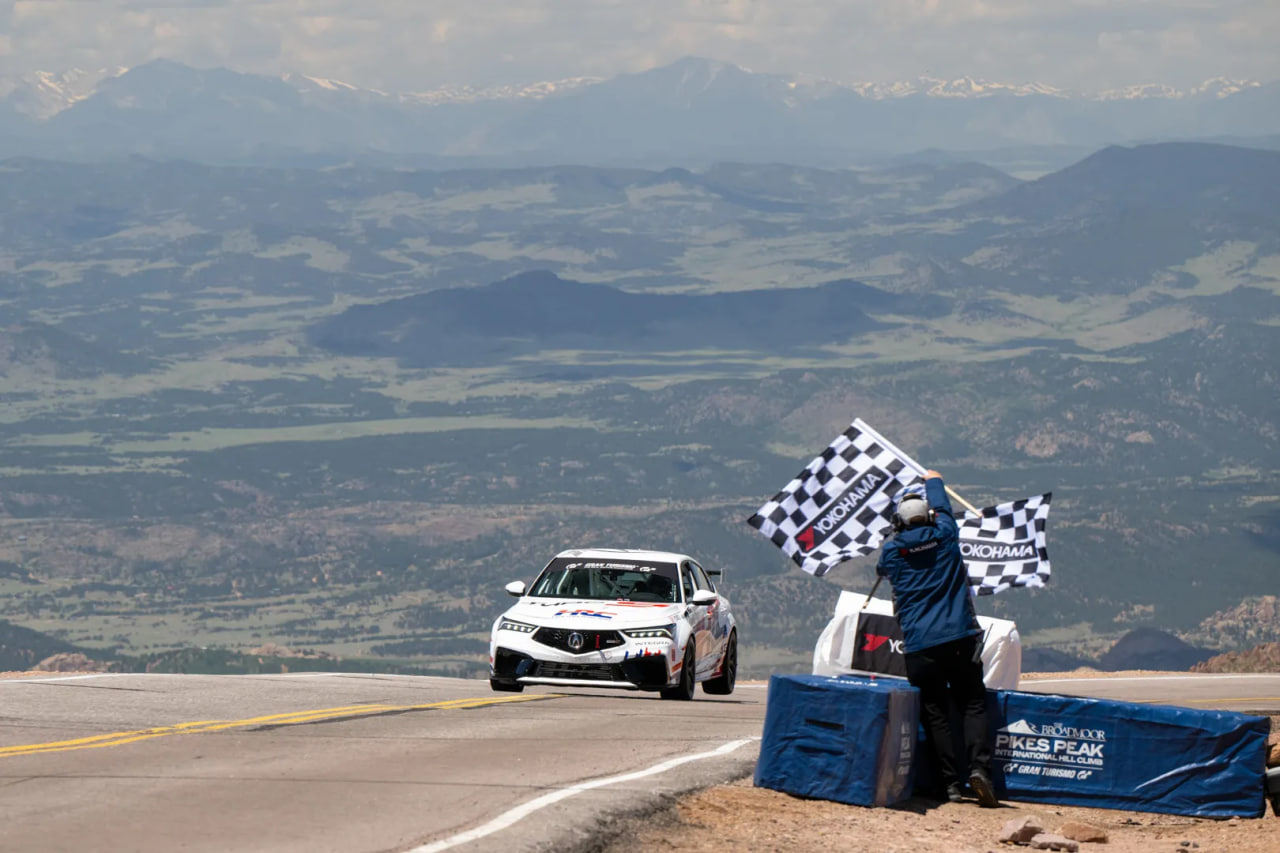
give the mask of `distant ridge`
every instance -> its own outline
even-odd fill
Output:
[[[1050,647],[1026,647],[1022,653],[1022,668],[1024,672],[1064,672],[1084,668],[1110,672],[1141,670],[1170,671],[1231,671],[1206,668],[1214,661],[1224,660],[1224,656],[1214,657],[1212,651],[1187,644],[1172,634],[1155,628],[1145,627],[1132,630],[1124,635],[1105,653],[1095,660],[1072,655]]]
[[[145,371],[149,366],[147,359],[132,355],[111,352],[55,327],[39,323],[27,323],[0,327],[0,377],[23,368],[63,378],[87,378],[109,373],[129,374]]]
[[[393,356],[413,366],[487,364],[551,349],[640,352],[684,352],[708,349],[746,351],[763,350],[817,353],[822,345],[841,343],[860,334],[887,327],[855,306],[888,308],[900,298],[849,279],[816,287],[749,291],[707,295],[626,293],[613,287],[564,280],[547,271],[531,271],[482,287],[444,289],[374,305],[355,306],[313,328],[308,337],[316,346],[346,354]]]
[[[1280,251],[1276,225],[1276,195],[1280,190],[1280,152],[1206,143],[1168,142],[1129,147],[1109,146],[1064,169],[1016,186],[1004,193],[958,207],[962,216],[999,221],[1000,229],[985,240],[985,248],[1000,257],[998,268],[1021,266],[1024,284],[1010,284],[1040,292],[1059,287],[1074,292],[1127,292],[1150,282],[1151,271],[1168,269],[1228,240],[1255,242],[1263,255]]]
[[[666,65],[618,77],[642,77],[655,74],[680,75],[684,83],[704,86],[720,74],[740,74],[790,92],[794,97],[821,98],[836,92],[849,92],[872,101],[915,97],[949,99],[1043,96],[1086,101],[1222,99],[1263,87],[1262,81],[1215,77],[1186,89],[1160,84],[1142,84],[1095,91],[1064,89],[1037,82],[1014,83],[970,77],[942,78],[923,75],[913,79],[892,81],[844,81],[807,74],[758,73],[733,63],[688,55]],[[552,97],[611,79],[597,76],[580,76],[485,87],[463,85],[435,87],[431,89],[386,91],[322,76],[287,71],[279,75],[245,75],[279,80],[303,93],[343,93],[404,104],[433,105],[498,100],[531,100]],[[108,80],[142,69],[174,69],[188,66],[162,57],[137,66],[94,69],[33,70],[0,76],[0,99],[13,98],[20,113],[44,120],[93,94]],[[200,74],[205,69],[189,69]]]
[[[126,70],[29,74],[0,78],[0,114],[9,119],[0,138],[0,157],[31,155],[80,159],[143,155],[221,162],[259,163],[322,153],[334,158],[404,156],[483,159],[513,165],[560,163],[696,165],[728,160],[841,166],[933,148],[974,151],[1028,147],[1096,148],[1106,144],[1215,137],[1262,138],[1280,134],[1280,83],[1215,79],[1187,91],[1142,86],[1085,96],[1036,83],[1013,84],[962,77],[885,83],[846,83],[801,75],[755,73],[730,63],[688,56],[664,66],[602,80],[583,77],[491,89],[458,88],[420,92],[385,92],[311,74],[259,75],[219,68],[196,69],[163,58]]]
[[[0,671],[27,671],[46,658],[56,654],[83,652],[82,648],[62,641],[43,633],[10,623],[6,620],[0,620]]]
[[[1209,143],[1168,142],[1132,147],[1110,145],[1068,167],[1016,187],[997,199],[976,202],[968,207],[975,210],[999,209],[1004,215],[1035,215],[1037,219],[1078,217],[1121,206],[1174,210],[1200,220],[1215,220],[1224,216],[1274,235],[1276,192],[1280,184],[1280,152]]]
[[[1280,642],[1272,642],[1259,645],[1251,649],[1229,652],[1215,656],[1195,665],[1191,670],[1197,672],[1230,673],[1251,672],[1280,672]]]
[[[1188,671],[1194,666],[1212,657],[1213,652],[1189,645],[1170,633],[1152,628],[1138,628],[1123,636],[1109,651],[1102,655],[1098,662],[1099,668],[1110,671],[1147,670]]]

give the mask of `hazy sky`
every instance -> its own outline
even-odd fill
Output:
[[[1002,82],[1041,82],[1067,89],[1096,90],[1150,82],[1186,87],[1217,76],[1270,81],[1280,79],[1280,0],[791,0],[0,0],[0,73],[135,65],[160,56],[198,67],[221,66],[258,73],[293,71],[394,90],[423,90],[448,85],[489,85],[639,71],[691,55],[729,61],[759,72],[799,72],[845,81],[897,81],[923,76],[974,76]]]

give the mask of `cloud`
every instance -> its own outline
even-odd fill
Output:
[[[428,89],[447,84],[484,85],[638,71],[691,54],[735,62],[759,71],[800,72],[849,81],[971,76],[1013,82],[1037,80],[1066,88],[1095,89],[1155,81],[1187,86],[1217,75],[1269,80],[1280,78],[1274,33],[1280,32],[1280,4],[1270,0],[1064,0],[1051,4],[1037,0],[535,0],[0,0],[0,32],[11,48],[0,56],[0,72],[134,65],[161,56],[199,66],[219,65],[260,73],[295,71],[395,90]]]

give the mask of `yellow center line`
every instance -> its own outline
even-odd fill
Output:
[[[353,705],[324,709],[311,709],[267,715],[232,721],[194,721],[137,730],[97,735],[55,742],[19,745],[0,748],[0,758],[15,756],[117,746],[166,736],[224,731],[237,728],[290,725],[357,716],[427,710],[462,710],[501,704],[559,698],[558,694],[535,695],[493,698],[470,698],[446,700],[434,703],[409,705],[369,704]]]

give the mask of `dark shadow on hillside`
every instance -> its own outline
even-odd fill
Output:
[[[547,271],[534,271],[481,287],[444,289],[375,305],[358,305],[315,326],[308,336],[313,345],[342,354],[393,357],[415,367],[495,364],[549,350],[573,350],[603,353],[686,353],[706,350],[820,355],[824,346],[843,343],[864,333],[893,327],[870,317],[866,312],[902,309],[904,298],[848,279],[815,287],[759,290],[709,294],[661,294],[624,292],[613,287],[564,280]],[[931,300],[932,308],[943,313],[950,309],[945,299]]]

